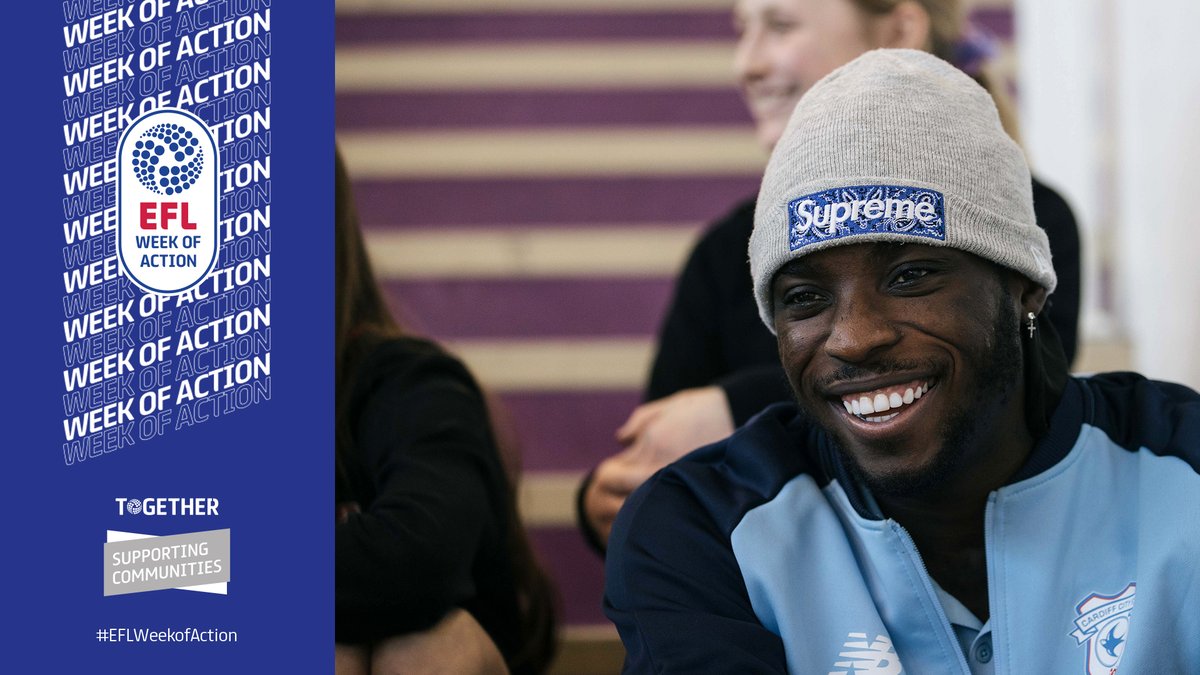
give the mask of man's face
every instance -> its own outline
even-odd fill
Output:
[[[943,247],[875,243],[847,245],[813,253],[785,266],[772,282],[772,302],[781,360],[800,404],[837,442],[842,452],[877,494],[916,495],[941,487],[974,468],[984,470],[1005,442],[1020,436],[1011,430],[1024,423],[1019,307],[1020,278],[974,255]]]

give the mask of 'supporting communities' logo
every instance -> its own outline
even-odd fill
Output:
[[[160,535],[122,530],[108,530],[103,548],[104,580],[104,596],[119,595],[159,590],[175,589],[227,595],[230,578],[230,529],[223,529]],[[147,517],[219,517],[219,500],[214,497],[169,497],[144,495],[139,497],[114,497],[117,516],[140,520]]]
[[[858,185],[832,188],[793,199],[788,204],[789,242],[790,250],[794,251],[809,245],[856,235],[878,234],[897,235],[945,240],[945,211],[943,194],[937,191],[918,187],[889,185]]]
[[[199,118],[183,110],[161,109],[142,115],[124,130],[118,146],[118,216],[117,227],[118,257],[128,278],[146,291],[165,294],[181,293],[204,279],[217,263],[219,206],[218,197],[219,157],[217,148],[209,129]]]
[[[1077,617],[1074,622],[1076,629],[1070,633],[1080,645],[1087,644],[1086,671],[1087,675],[1112,675],[1116,673],[1126,646],[1129,633],[1130,621],[1135,598],[1136,584],[1131,582],[1122,591],[1115,595],[1090,594],[1076,606]]]

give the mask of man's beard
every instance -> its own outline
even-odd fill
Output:
[[[993,352],[969,354],[970,359],[981,366],[971,389],[940,426],[941,446],[929,463],[912,471],[903,472],[871,473],[865,470],[845,447],[838,430],[825,429],[848,468],[874,495],[886,497],[916,497],[935,494],[946,486],[964,469],[963,460],[969,450],[981,441],[981,433],[992,415],[1009,402],[1018,383],[1023,365],[1019,329],[1019,315],[1006,287],[997,308],[997,316],[993,329],[997,342]],[[904,449],[897,440],[891,447],[884,446],[883,453],[893,455],[901,454]],[[999,392],[994,388],[1002,383],[1004,388]],[[977,404],[983,401],[990,402],[985,407]]]

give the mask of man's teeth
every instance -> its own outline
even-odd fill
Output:
[[[842,398],[842,402],[848,413],[855,415],[872,422],[881,422],[893,418],[897,413],[880,416],[871,416],[879,413],[883,413],[910,404],[923,395],[929,390],[929,383],[922,383],[915,387],[907,387],[902,392],[898,389],[884,393],[877,393],[873,396],[865,394],[854,394]]]

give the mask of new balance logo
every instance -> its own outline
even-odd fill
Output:
[[[834,667],[844,669],[831,671],[828,675],[901,675],[903,668],[889,638],[879,634],[869,643],[865,633],[849,633],[849,639],[842,645],[846,650],[839,653],[839,657],[845,660],[835,662]]]

